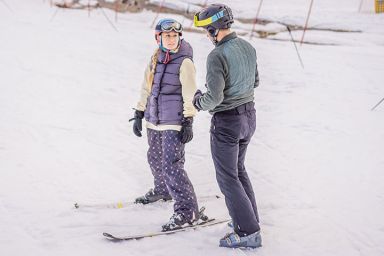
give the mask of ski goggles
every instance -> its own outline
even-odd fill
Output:
[[[204,27],[213,23],[223,17],[224,17],[224,10],[221,11],[208,18],[203,20],[199,20],[200,11],[194,15],[194,26],[197,27]]]
[[[181,33],[183,29],[181,24],[179,22],[173,21],[166,21],[161,24],[161,31],[166,32],[171,32],[172,30],[178,33]]]

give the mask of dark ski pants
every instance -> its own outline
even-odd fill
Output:
[[[147,154],[148,160],[154,179],[154,190],[155,194],[167,195],[171,195],[175,202],[173,211],[182,213],[187,219],[191,220],[197,217],[198,209],[197,201],[193,186],[184,169],[185,156],[184,145],[180,140],[179,133],[178,131],[172,130],[159,131],[151,129],[147,129],[148,140],[149,148]]]
[[[221,191],[224,195],[226,204],[230,215],[232,219],[235,232],[240,236],[246,236],[260,230],[258,213],[253,188],[245,168],[244,163],[247,147],[256,129],[256,113],[253,102],[249,102],[234,109],[215,113],[212,118],[211,125],[211,151],[214,164],[216,171],[216,178]]]

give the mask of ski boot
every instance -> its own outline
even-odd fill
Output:
[[[244,237],[241,237],[237,234],[233,232],[228,234],[221,239],[219,245],[220,247],[237,248],[241,248],[239,247],[246,248],[257,248],[262,246],[262,241],[260,233],[260,231],[254,233]]]
[[[135,199],[135,203],[138,204],[146,204],[153,203],[160,200],[167,201],[173,200],[171,199],[173,198],[169,195],[163,195],[155,194],[153,189],[151,189],[143,196],[139,197]]]
[[[182,213],[178,212],[177,212],[173,214],[168,222],[162,226],[162,230],[163,232],[181,229],[188,226],[192,226],[193,224],[193,222],[188,220],[187,219]]]
[[[185,228],[185,227],[197,225],[202,224],[208,221],[209,221],[209,219],[204,213],[205,207],[202,207],[194,220],[188,220],[182,213],[178,212],[174,213],[170,219],[166,224],[162,226],[162,230],[163,232],[175,230]]]

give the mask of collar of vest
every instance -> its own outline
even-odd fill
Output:
[[[174,53],[170,52],[170,61],[182,57],[188,57],[192,59],[193,57],[193,50],[189,43],[187,42],[183,39],[181,39],[180,44],[180,45],[177,52]],[[158,62],[160,62],[162,63],[166,56],[166,52],[162,51],[160,51],[160,53],[158,56]]]

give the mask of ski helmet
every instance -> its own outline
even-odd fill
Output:
[[[181,37],[182,35],[183,28],[182,26],[179,22],[173,19],[168,18],[166,19],[161,19],[157,24],[155,28],[155,38],[159,43],[159,35],[164,32],[169,32],[173,31],[177,32]]]
[[[207,30],[210,35],[215,39],[220,29],[225,29],[230,28],[233,22],[234,22],[232,13],[231,9],[227,6],[223,4],[212,4],[202,10],[194,15],[194,27],[202,27]]]

